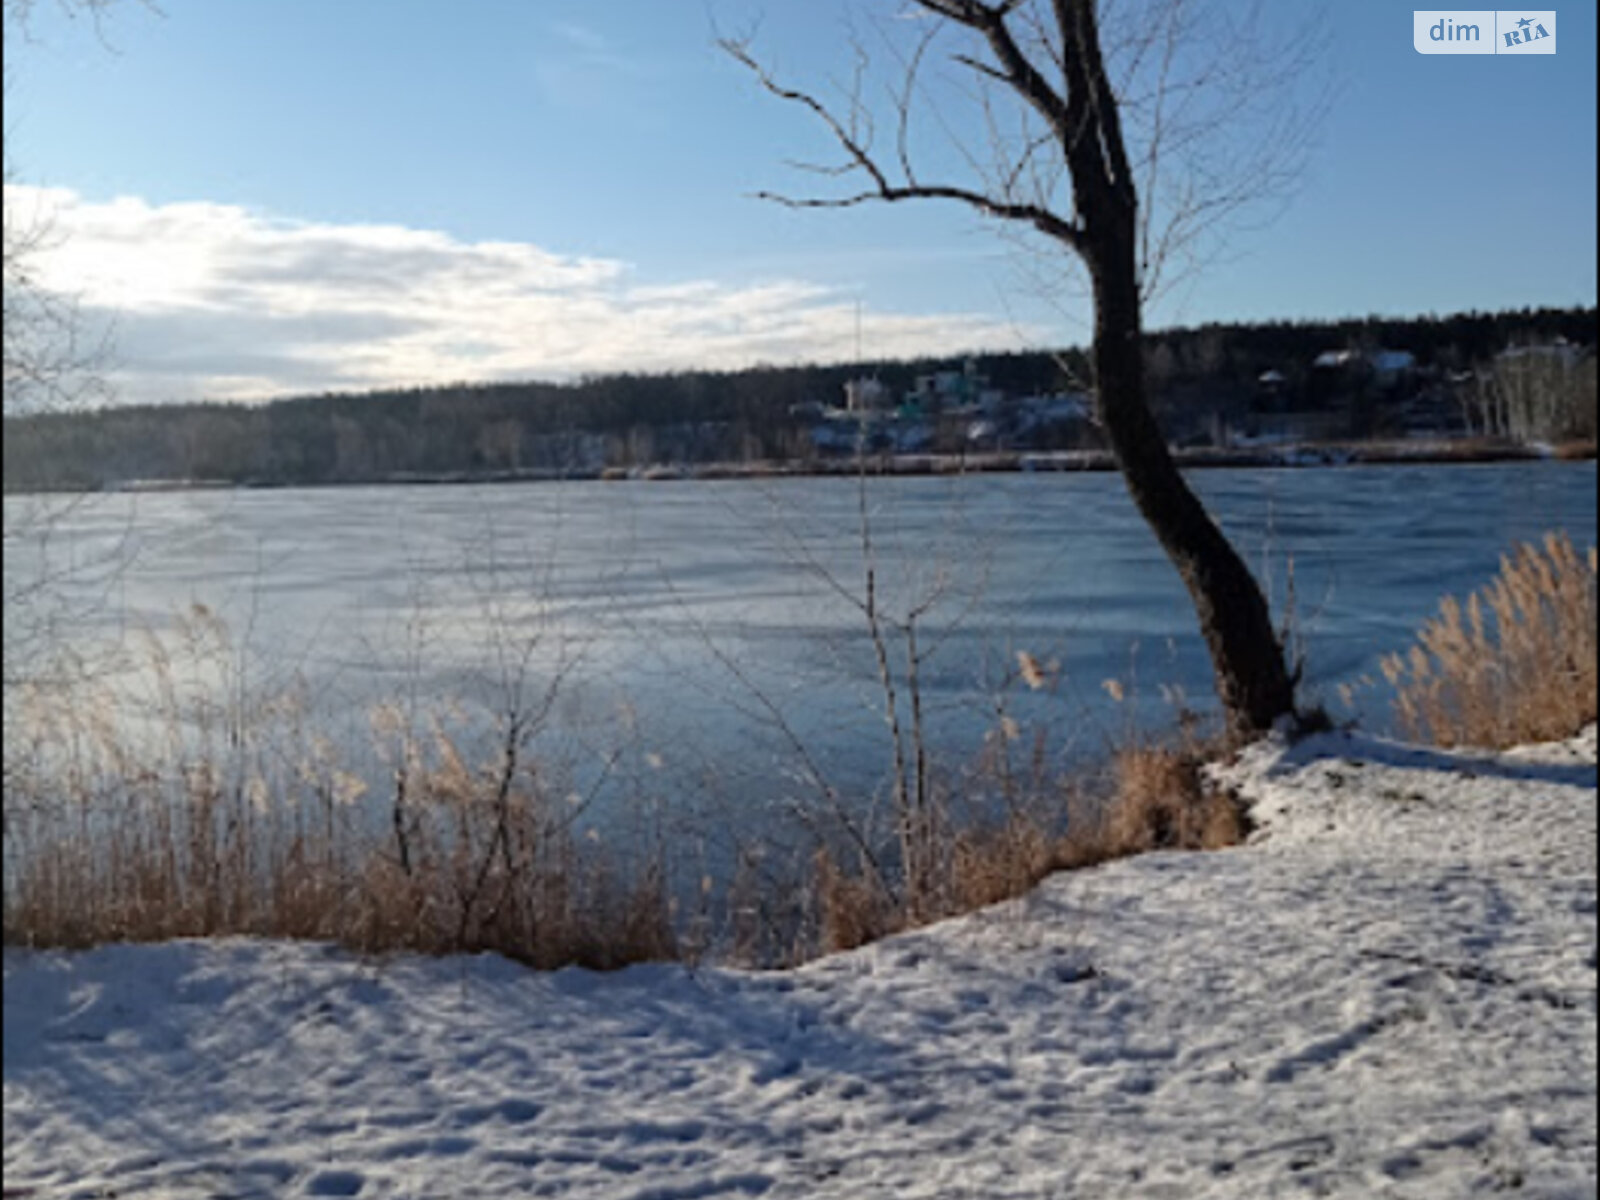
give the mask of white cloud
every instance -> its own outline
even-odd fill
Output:
[[[154,205],[133,197],[93,203],[68,190],[6,185],[7,211],[44,214],[53,225],[49,247],[38,262],[40,282],[115,322],[116,383],[124,401],[243,400],[285,394],[452,381],[574,377],[586,373],[741,367],[765,362],[836,361],[853,352],[855,302],[837,291],[796,279],[738,286],[705,279],[641,286],[628,264],[612,259],[561,255],[525,242],[464,242],[442,232],[394,226],[297,222],[207,202]],[[895,314],[865,310],[861,344],[874,356],[940,355],[959,349],[1010,349],[1038,340],[1039,332],[984,314]]]

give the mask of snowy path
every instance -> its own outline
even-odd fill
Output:
[[[1261,746],[1228,773],[1267,824],[1251,846],[1215,854],[1160,854],[1052,879],[1026,899],[780,975],[648,966],[605,977],[574,970],[539,976],[494,959],[360,961],[321,947],[244,941],[5,956],[5,1183],[42,1197],[502,1196],[699,1197],[1454,1197],[1496,1193],[1572,1198],[1596,1195],[1596,803],[1593,731],[1575,743],[1479,761],[1333,734],[1285,751]]]

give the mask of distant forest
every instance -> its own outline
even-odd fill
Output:
[[[873,375],[897,396],[926,374],[961,369],[970,356],[948,358],[594,377],[574,382],[463,384],[297,397],[261,404],[215,403],[121,407],[7,416],[4,431],[4,483],[7,491],[114,487],[136,482],[185,480],[260,485],[351,483],[418,478],[470,478],[523,473],[574,474],[661,464],[805,459],[820,452],[811,431],[821,407],[842,405],[846,380]],[[1153,401],[1174,441],[1194,437],[1221,418],[1236,420],[1259,405],[1263,373],[1282,376],[1277,404],[1303,411],[1351,403],[1338,389],[1314,387],[1312,361],[1329,350],[1410,352],[1422,385],[1436,390],[1491,362],[1509,347],[1569,342],[1592,365],[1598,318],[1591,307],[1432,316],[1210,325],[1150,333],[1145,345]],[[1084,391],[1091,385],[1086,351],[1079,349],[972,355],[987,387],[1016,397]],[[1375,407],[1350,431],[1357,436],[1385,435],[1383,411]],[[1076,435],[1076,444],[1095,444],[1091,425]]]

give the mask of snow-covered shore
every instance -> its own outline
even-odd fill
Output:
[[[1594,729],[1575,741],[1498,756],[1456,756],[1344,733],[1254,748],[1221,775],[1252,802],[1262,826],[1249,845],[1220,853],[1160,853],[1050,879],[1026,898],[783,974],[646,966],[603,977],[574,969],[541,976],[494,958],[365,962],[322,946],[232,941],[5,955],[5,1186],[44,1196],[768,1197],[1461,1197],[1495,1193],[1574,1198],[1596,1195],[1596,779]]]

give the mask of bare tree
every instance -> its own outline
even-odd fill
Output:
[[[12,172],[7,162],[4,205],[3,368],[3,412],[6,419],[76,408],[105,392],[99,368],[103,349],[86,338],[75,301],[43,286],[38,276],[39,259],[49,252],[54,236],[47,217],[29,206],[12,186]],[[5,633],[4,644],[4,680],[7,686],[25,682],[36,684],[47,675],[76,674],[78,665],[62,632],[75,615],[76,601],[68,601],[69,582],[82,582],[87,574],[82,563],[58,551],[54,537],[62,519],[80,503],[79,497],[7,496],[3,521]]]
[[[1182,0],[1163,0],[1144,13],[1124,13],[1131,35],[1116,42],[1102,38],[1098,0],[911,0],[900,15],[918,18],[912,44],[893,49],[901,74],[889,102],[894,147],[885,153],[874,145],[878,122],[862,88],[868,57],[858,42],[856,72],[839,103],[784,85],[757,59],[748,40],[724,39],[723,48],[755,74],[766,91],[811,111],[844,153],[842,163],[813,168],[860,186],[832,196],[761,195],[791,206],[829,208],[930,199],[952,200],[1069,251],[1087,272],[1095,314],[1092,355],[1098,416],[1133,499],[1188,587],[1213,663],[1219,696],[1231,727],[1240,733],[1263,729],[1294,709],[1294,682],[1259,584],[1180,474],[1147,402],[1142,346],[1142,305],[1163,283],[1163,270],[1204,258],[1203,234],[1254,200],[1281,194],[1297,172],[1312,115],[1272,94],[1306,62],[1312,43],[1302,38],[1266,58],[1251,20],[1227,22],[1220,35],[1233,54],[1201,63],[1194,50],[1207,31]],[[943,113],[926,82],[928,63],[943,38],[957,42],[944,59],[961,71],[978,116],[963,135]],[[931,180],[919,174],[914,118],[928,113],[958,149],[955,175]],[[1252,139],[1215,137],[1241,111],[1256,111],[1267,123]],[[1137,116],[1145,135],[1134,153],[1125,136],[1124,116]],[[1123,67],[1120,89],[1106,65],[1109,50]],[[973,136],[986,142],[988,161],[979,159]]]
[[[1491,363],[1479,367],[1462,403],[1470,429],[1475,412],[1481,432],[1523,442],[1593,439],[1596,427],[1596,369],[1593,355],[1583,356],[1570,346],[1558,345],[1517,347],[1503,352]]]
[[[11,155],[9,129],[4,159],[3,274],[3,410],[5,417],[66,409],[106,400],[109,394],[103,372],[108,358],[106,333],[90,329],[74,298],[47,287],[41,278],[40,263],[60,241],[50,214],[41,208],[39,199],[18,186],[18,174]],[[2,0],[7,43],[32,41],[36,0]],[[101,43],[106,45],[104,19],[118,0],[56,0],[56,7],[69,18],[87,17]],[[158,12],[151,0],[143,0],[146,8]],[[8,62],[6,85],[10,91],[11,76]]]
[[[9,136],[5,147],[3,225],[3,412],[5,419],[51,414],[105,402],[111,395],[104,372],[108,361],[108,334],[91,327],[75,298],[49,286],[42,267],[63,236],[37,194],[18,186]],[[84,675],[84,648],[71,634],[87,613],[98,607],[105,591],[126,561],[126,543],[87,555],[62,545],[58,535],[64,520],[85,502],[82,496],[7,495],[3,522],[5,635],[3,646],[4,677],[8,698],[14,685],[52,686]],[[33,0],[4,0],[9,75],[13,40],[26,43],[32,36]],[[99,33],[101,16],[115,0],[57,0],[67,16],[89,15]]]
[[[8,417],[78,407],[104,397],[106,389],[101,370],[105,360],[105,339],[87,331],[75,299],[44,287],[38,275],[39,261],[53,247],[55,235],[48,215],[37,210],[12,189],[13,173],[8,162],[5,173],[3,324],[3,412]]]

